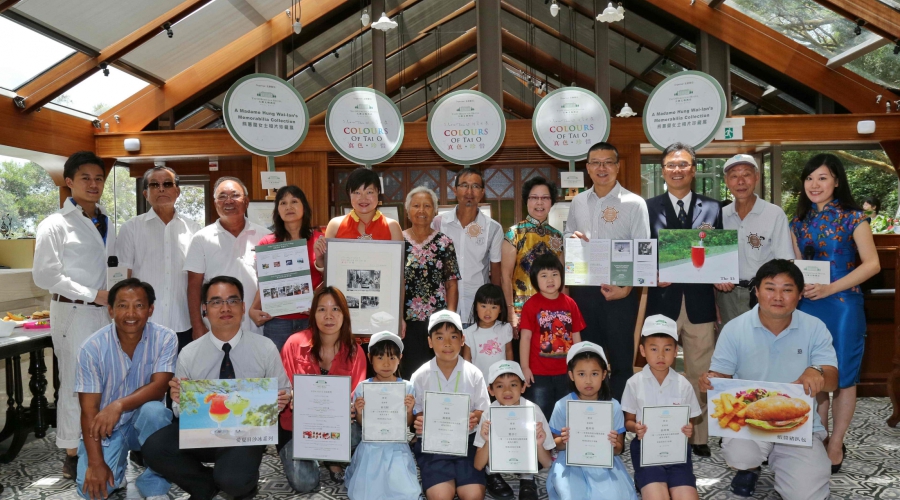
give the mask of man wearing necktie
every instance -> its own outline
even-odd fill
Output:
[[[242,331],[241,322],[245,312],[244,291],[240,280],[229,276],[216,276],[203,286],[201,293],[201,312],[208,321],[209,331],[186,346],[179,355],[174,378],[169,382],[174,413],[179,414],[180,380],[252,378],[278,378],[278,406],[280,412],[291,401],[291,385],[284,370],[278,350],[274,343],[262,335]],[[235,498],[246,498],[253,495],[259,478],[259,468],[266,446],[179,449],[179,425],[177,420],[148,438],[142,449],[146,465],[186,491],[195,499],[210,500],[219,492]],[[214,468],[203,466],[204,462],[214,462]]]
[[[691,383],[700,401],[703,412],[691,438],[692,450],[698,456],[707,457],[711,454],[707,443],[708,435],[706,419],[706,396],[698,391],[699,376],[708,371],[715,345],[714,325],[716,320],[715,290],[712,284],[681,284],[659,283],[658,287],[648,289],[647,316],[659,314],[676,319],[684,355],[685,376]],[[696,156],[692,146],[680,143],[674,143],[663,151],[662,172],[668,192],[647,201],[651,234],[651,238],[658,238],[659,229],[723,229],[721,206],[718,201],[695,193],[691,188],[696,172]]]

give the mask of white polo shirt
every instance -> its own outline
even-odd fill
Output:
[[[724,229],[738,230],[739,272],[740,280],[751,280],[763,264],[773,259],[795,259],[792,240],[786,215],[781,208],[756,196],[754,206],[742,221],[735,209],[734,203],[728,205],[723,208],[723,225]]]
[[[545,438],[542,444],[545,450],[551,450],[556,447],[554,438],[550,429],[549,424],[545,416],[539,406],[521,396],[519,406],[526,406],[534,408],[535,422],[542,424],[545,434]],[[484,422],[489,419],[490,412],[486,410],[482,415],[481,419],[476,429],[476,433],[473,444],[476,448],[483,448],[485,441],[481,434],[480,430]],[[497,399],[490,404],[490,407],[503,407]]]
[[[108,221],[106,243],[91,220],[84,216],[82,209],[69,198],[58,211],[44,219],[37,228],[32,274],[35,284],[39,287],[72,300],[93,301],[99,290],[107,290],[107,257],[115,254],[116,230],[112,220]],[[107,214],[101,207],[100,213]]]
[[[456,208],[434,218],[432,228],[445,234],[453,241],[460,271],[461,281],[457,311],[464,322],[468,324],[475,295],[478,289],[489,281],[490,264],[501,262],[501,248],[504,232],[501,225],[478,210],[475,219],[465,227],[458,221]]]
[[[449,377],[444,377],[443,373],[438,366],[435,357],[417,370],[411,377],[415,397],[414,414],[418,415],[424,411],[425,392],[441,392],[467,394],[470,396],[470,403],[469,412],[478,410],[485,411],[490,403],[487,387],[482,374],[479,369],[459,356],[457,363]]]
[[[244,299],[245,315],[242,322],[242,329],[246,332],[261,333],[261,328],[256,326],[249,316],[250,307],[258,288],[255,266],[255,247],[261,238],[269,234],[270,230],[246,220],[243,229],[236,238],[217,221],[194,233],[185,258],[184,271],[204,274],[204,283],[219,275],[231,276],[240,280],[244,289]]]
[[[184,261],[193,235],[201,229],[200,225],[176,212],[172,220],[165,225],[152,208],[146,213],[132,218],[121,227],[118,242],[118,252],[119,264],[132,270],[132,276],[148,283],[153,287],[156,295],[153,314],[149,320],[178,332],[182,332],[192,328],[187,303],[187,273],[184,269]]]
[[[590,189],[576,195],[572,202],[567,219],[565,237],[571,237],[575,231],[580,231],[589,238],[608,239],[643,239],[650,238],[649,215],[645,200],[639,196],[625,189],[617,182],[615,187],[603,198],[598,197],[594,190]]]
[[[687,379],[670,367],[667,375],[662,384],[658,382],[651,370],[649,365],[645,365],[641,372],[634,375],[627,381],[621,403],[623,412],[635,414],[638,422],[642,421],[642,410],[644,406],[690,405],[690,418],[701,415],[701,409],[696,394]]]

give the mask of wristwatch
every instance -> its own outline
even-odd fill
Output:
[[[817,371],[823,376],[824,376],[824,371],[822,367],[818,365],[812,365],[807,368],[811,368]]]

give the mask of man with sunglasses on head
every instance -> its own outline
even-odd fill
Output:
[[[250,200],[247,188],[239,178],[225,176],[215,182],[213,199],[219,219],[194,234],[186,255],[183,268],[187,273],[187,300],[194,340],[201,337],[208,331],[201,315],[201,289],[207,276],[221,275],[234,277],[240,281],[247,296],[255,297],[258,285],[255,264],[255,245],[265,236],[272,233],[269,229],[250,222],[245,215]],[[261,334],[263,330],[253,322],[246,309],[243,315],[242,327],[245,332]]]
[[[148,211],[127,221],[120,230],[118,245],[119,265],[129,269],[129,275],[151,284],[158,296],[151,321],[171,329],[178,334],[178,352],[193,339],[187,297],[188,274],[183,270],[185,258],[192,236],[202,228],[199,224],[177,212],[175,206],[180,194],[179,177],[173,169],[165,166],[154,166],[144,173],[142,183],[144,196],[151,207]]]

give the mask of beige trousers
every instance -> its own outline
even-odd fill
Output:
[[[707,400],[706,393],[701,393],[699,389],[699,377],[709,370],[715,345],[714,322],[693,324],[688,319],[683,297],[680,313],[676,323],[683,350],[685,370],[684,375],[691,384],[698,398],[702,412],[698,422],[695,426],[690,443],[699,445],[707,444],[708,438],[707,413]]]
[[[783,499],[798,500],[822,500],[828,498],[830,490],[831,464],[824,447],[823,440],[827,435],[823,430],[813,434],[812,447],[807,447],[729,438],[723,439],[723,452],[726,463],[730,466],[740,470],[752,469],[760,466],[764,460],[768,460],[769,466],[773,470],[775,478],[775,489]]]

